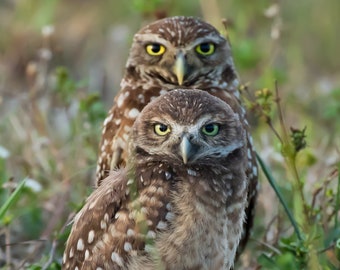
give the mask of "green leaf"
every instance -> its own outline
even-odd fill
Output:
[[[24,179],[10,196],[5,202],[1,208],[0,209],[0,220],[3,218],[7,211],[10,207],[12,205],[18,200],[19,196],[22,192],[25,185],[26,180]]]

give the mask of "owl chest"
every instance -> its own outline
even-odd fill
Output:
[[[227,230],[228,232],[227,224],[218,218],[213,220],[212,218],[194,218],[189,221],[190,217],[186,216],[182,221],[176,221],[179,223],[172,232],[163,234],[160,238],[157,244],[161,253],[162,260],[164,261],[168,269],[225,269],[225,256],[228,255]]]
[[[228,228],[227,216],[225,208],[216,208],[194,200],[188,196],[184,196],[179,203],[180,198],[177,198],[177,205],[174,205],[174,209],[175,215],[169,226],[170,230],[165,232],[161,233],[156,242],[158,249],[167,269],[228,269],[232,266],[227,263],[232,262],[235,254],[233,250],[231,250],[229,245],[231,228]]]

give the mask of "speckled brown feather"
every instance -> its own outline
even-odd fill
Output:
[[[160,20],[148,25],[135,34],[127,63],[124,77],[121,83],[121,89],[115,98],[113,106],[109,112],[104,124],[99,152],[96,184],[99,186],[104,178],[114,169],[124,165],[127,159],[127,143],[133,122],[143,107],[156,97],[178,87],[178,81],[172,69],[176,56],[176,52],[180,51],[185,52],[188,72],[183,81],[181,87],[190,88],[199,88],[229,103],[240,116],[240,120],[244,125],[248,133],[248,166],[247,175],[250,180],[248,192],[248,201],[247,216],[244,226],[244,235],[240,245],[239,252],[241,252],[247,242],[252,225],[257,191],[257,165],[245,112],[240,102],[238,89],[239,84],[232,57],[229,43],[214,27],[198,19],[190,17],[173,17]],[[216,46],[216,53],[211,57],[198,57],[194,50],[195,45],[202,42],[213,42]],[[156,42],[164,44],[168,51],[161,57],[150,57],[145,52],[145,45]]]

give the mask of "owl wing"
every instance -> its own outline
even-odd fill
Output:
[[[112,233],[109,230],[117,212],[121,209],[122,205],[126,199],[126,191],[127,181],[125,169],[121,169],[112,173],[101,186],[96,189],[88,198],[85,205],[75,217],[71,232],[67,242],[63,258],[63,269],[89,269],[86,267],[94,266],[106,268],[108,265],[101,265],[106,261],[112,262],[111,258],[112,254],[112,248],[106,248],[111,243],[108,235]],[[114,265],[110,265],[111,269],[120,269]],[[108,255],[106,251],[111,251]],[[120,258],[117,257],[118,263]]]
[[[136,118],[145,105],[149,103],[151,99],[160,95],[161,88],[157,86],[139,86],[135,79],[125,79],[132,77],[128,73],[121,83],[125,87],[115,96],[114,103],[107,116],[104,122],[102,132],[102,136],[99,148],[99,154],[96,173],[96,185],[100,186],[103,179],[109,175],[110,171],[126,164],[128,154],[127,147],[129,135],[131,129]],[[132,86],[125,81],[132,81],[136,82],[136,85]]]
[[[126,137],[126,133],[124,127],[131,127],[133,123],[133,119],[125,117],[123,109],[120,109],[119,104],[119,96],[124,93],[119,93],[115,99],[113,107],[109,111],[108,115],[104,121],[103,125],[101,141],[99,147],[99,154],[97,163],[96,178],[96,185],[99,187],[103,179],[107,177],[112,169],[116,168],[122,164],[126,154],[125,150],[127,145]],[[127,109],[124,103],[120,106]]]

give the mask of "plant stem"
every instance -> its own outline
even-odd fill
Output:
[[[283,196],[280,191],[273,176],[272,176],[270,172],[259,155],[256,152],[256,156],[261,168],[268,180],[275,193],[279,199],[280,202],[284,208],[285,211],[288,217],[294,228],[295,232],[297,235],[298,239],[302,241],[303,240],[297,223],[283,197]]]
[[[281,141],[282,143],[283,155],[285,159],[289,169],[295,181],[293,181],[294,186],[294,190],[297,190],[301,201],[303,210],[301,214],[304,217],[303,222],[304,227],[308,225],[309,221],[309,212],[303,191],[303,184],[297,170],[296,165],[296,152],[290,140],[286,127],[285,121],[283,115],[283,111],[281,105],[277,82],[275,80],[275,101],[277,105],[278,111],[279,120],[283,136]]]

